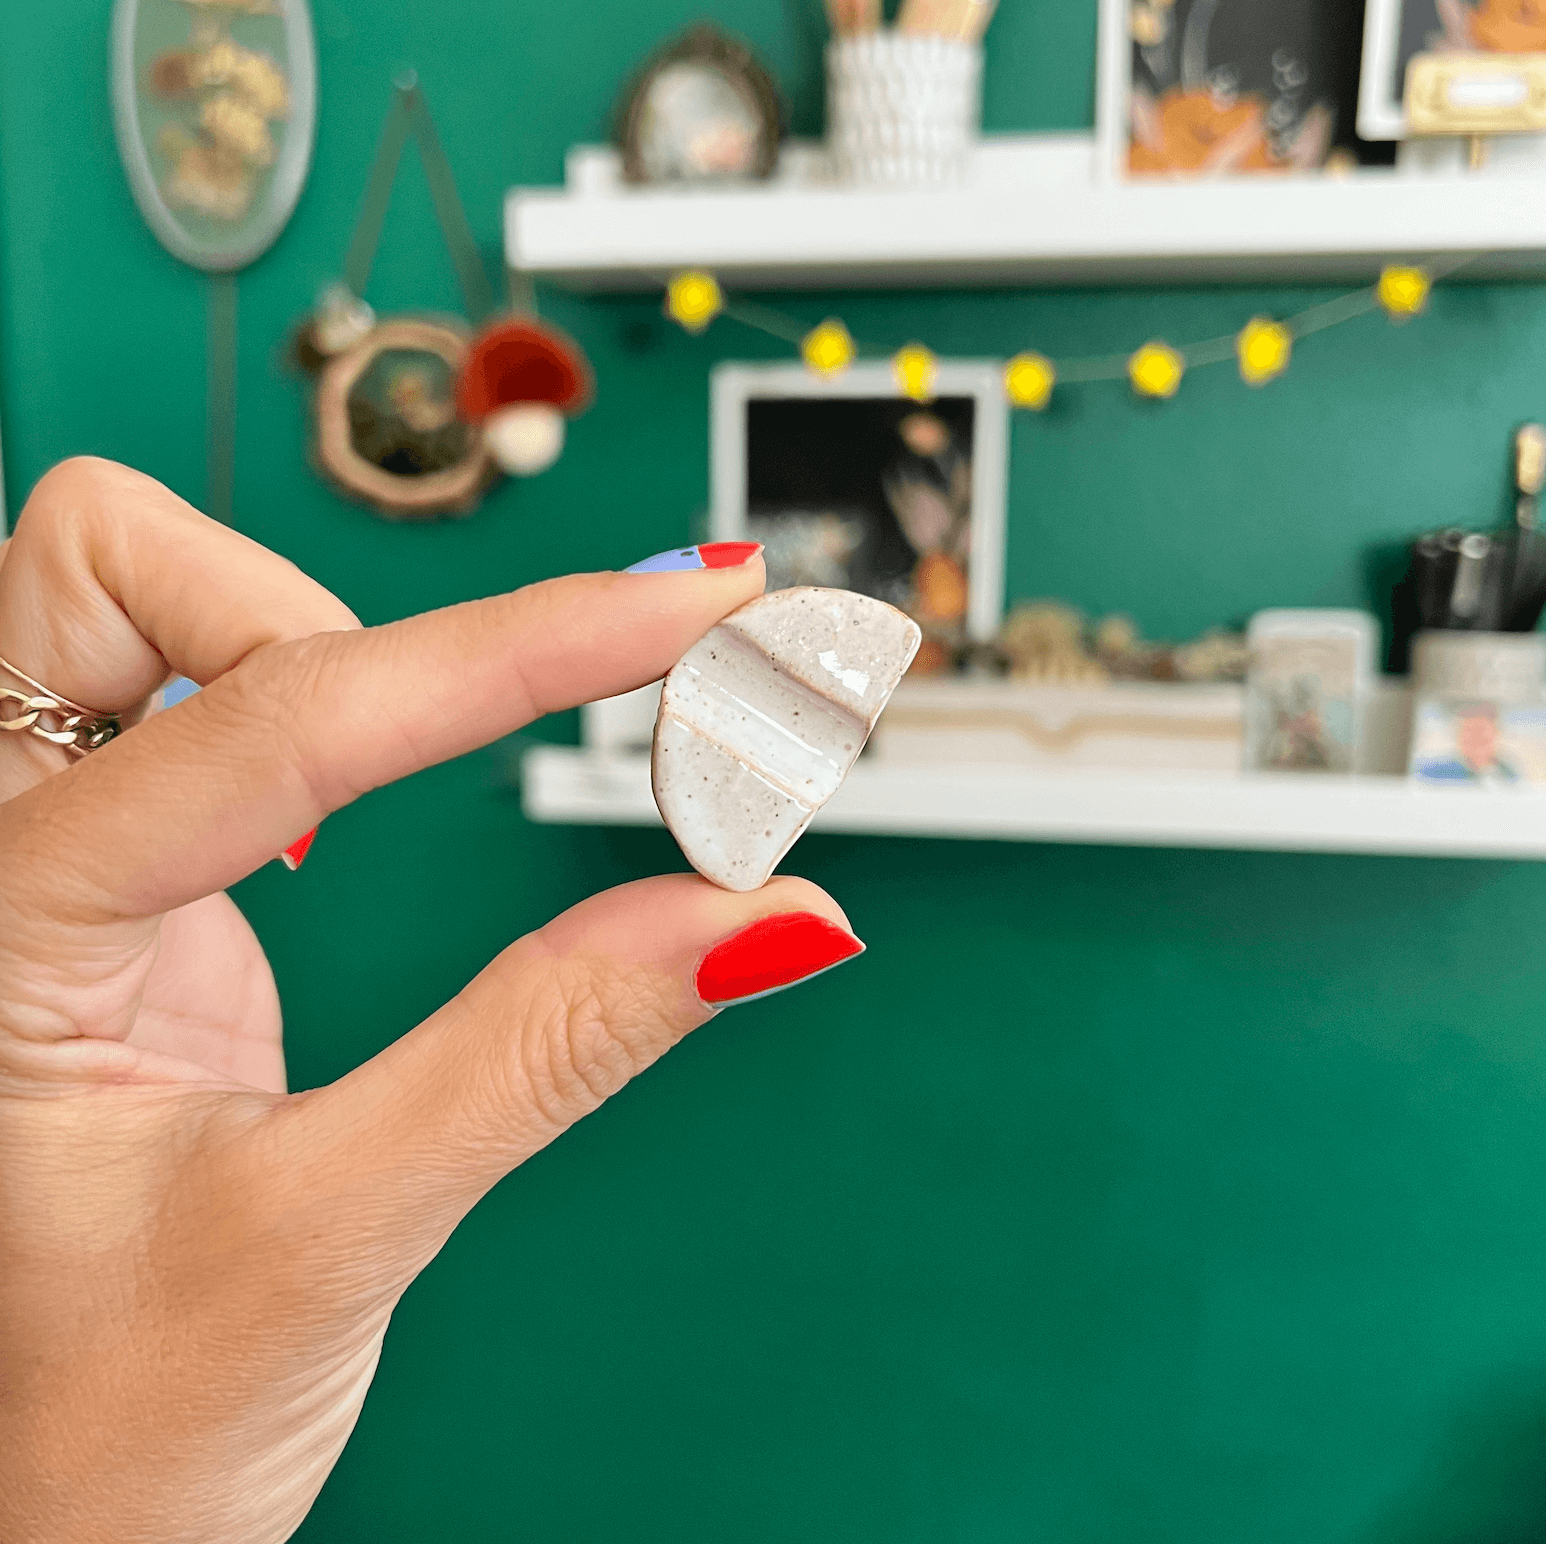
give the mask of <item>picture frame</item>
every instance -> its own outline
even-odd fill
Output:
[[[1478,54],[1482,62],[1507,56],[1523,62],[1532,54],[1546,56],[1546,22],[1528,22],[1499,0],[1367,0],[1359,90],[1357,128],[1365,140],[1401,140],[1411,132],[1405,107],[1407,72],[1413,60],[1421,56]]]
[[[965,597],[958,621],[943,626],[966,642],[991,643],[1002,623],[1009,432],[1001,365],[993,361],[940,360],[931,402],[919,403],[901,393],[889,363],[861,363],[832,378],[820,377],[801,364],[723,363],[711,377],[711,539],[765,541],[772,589],[786,583],[824,582],[876,595],[915,615],[928,633],[943,611],[930,594],[928,606],[908,603],[924,595],[925,561],[942,552],[961,553]],[[955,503],[964,536],[961,540],[924,527],[949,519],[934,497]]]
[[[701,183],[766,179],[776,170],[783,131],[783,107],[775,81],[746,45],[709,23],[701,23],[655,53],[628,84],[618,109],[616,134],[624,179],[632,184]]]
[[[174,257],[207,272],[233,272],[250,264],[273,244],[288,221],[307,179],[315,135],[317,72],[313,27],[306,0],[235,0],[220,9],[172,0],[115,0],[112,22],[111,77],[114,123],[119,152],[136,205],[155,236]]]
[[[471,512],[496,472],[482,433],[456,417],[453,388],[467,357],[471,337],[459,323],[418,318],[396,318],[378,324],[360,342],[327,360],[318,379],[314,404],[317,458],[323,472],[340,488],[393,519],[425,519]]]
[[[1259,612],[1252,618],[1248,633],[1250,656],[1246,693],[1244,766],[1251,771],[1306,773],[1352,773],[1360,764],[1366,714],[1374,669],[1376,627],[1373,618],[1356,610],[1278,609]]]
[[[1410,776],[1415,783],[1426,787],[1539,789],[1546,780],[1546,705],[1504,702],[1491,699],[1419,696],[1414,713]]]
[[[1103,179],[1124,181],[1313,172],[1356,164],[1350,148],[1356,115],[1356,80],[1363,39],[1346,0],[1100,0],[1097,75],[1097,166]]]

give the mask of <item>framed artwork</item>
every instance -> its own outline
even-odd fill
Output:
[[[803,365],[723,364],[712,380],[712,538],[763,541],[771,589],[809,584],[852,589],[900,607],[944,645],[994,639],[1002,618],[1009,415],[999,365],[990,362],[940,361],[934,400],[922,404],[900,394],[889,363],[856,365],[834,379],[819,378]]]
[[[1404,98],[1409,66],[1417,55],[1519,55],[1546,52],[1546,9],[1530,0],[1367,0],[1357,122],[1359,132],[1367,140],[1400,140],[1407,132]]]
[[[204,270],[228,273],[248,265],[272,244],[292,213],[308,173],[316,114],[316,60],[310,15],[305,0],[116,0],[113,17],[112,92],[118,147],[136,203],[156,236],[175,257]]]
[[[1499,703],[1482,699],[1469,700],[1426,698],[1416,704],[1410,771],[1415,782],[1438,786],[1537,786],[1546,782],[1546,707]]]
[[[783,114],[776,84],[746,46],[709,24],[701,24],[651,58],[627,90],[617,118],[625,179],[633,183],[710,182],[769,177],[776,168]]]
[[[1372,618],[1356,612],[1284,609],[1256,613],[1248,634],[1251,657],[1247,682],[1244,766],[1252,770],[1345,773],[1355,771],[1373,656],[1375,631]]]
[[[1356,9],[1344,0],[1101,0],[1097,135],[1101,168],[1112,177],[1209,177],[1319,170],[1330,164],[1350,164],[1361,40]]]

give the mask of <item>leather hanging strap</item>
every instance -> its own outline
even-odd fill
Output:
[[[468,318],[475,326],[494,310],[493,290],[432,119],[412,71],[394,82],[394,92],[344,266],[344,280],[353,294],[363,296],[371,272],[404,147],[411,134],[418,146],[440,228],[458,277]],[[208,515],[230,525],[233,519],[237,401],[238,296],[236,274],[226,273],[211,276],[208,300],[207,459],[205,506]]]
[[[403,151],[410,134],[417,144],[441,232],[457,274],[467,315],[475,326],[494,310],[493,289],[462,204],[454,178],[415,75],[411,72],[394,82],[394,100],[388,113],[344,265],[344,281],[354,295],[363,297],[369,279]]]

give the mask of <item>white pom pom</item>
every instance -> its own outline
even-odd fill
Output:
[[[545,403],[521,403],[501,408],[487,418],[484,428],[486,442],[498,466],[510,475],[528,476],[544,471],[556,461],[563,447],[565,434],[564,418],[557,408]]]
[[[372,308],[341,284],[333,284],[322,292],[314,315],[313,336],[318,351],[326,355],[341,353],[362,340],[376,325],[376,317]]]

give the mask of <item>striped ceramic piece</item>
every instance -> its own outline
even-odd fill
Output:
[[[691,865],[714,883],[738,892],[758,889],[840,785],[917,650],[921,635],[915,622],[887,604],[849,591],[798,587],[760,597],[733,613],[698,642],[666,677],[654,739],[651,775],[657,807]]]

